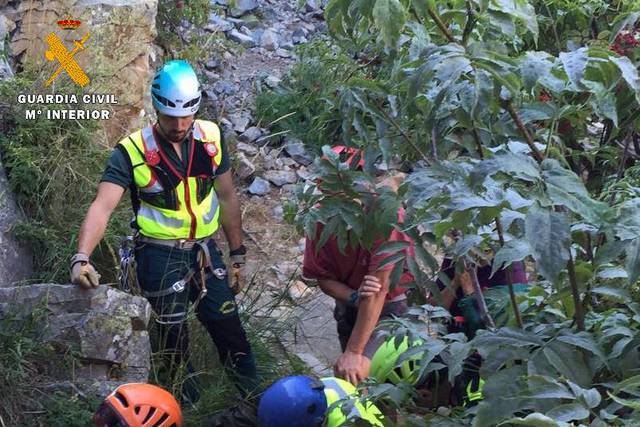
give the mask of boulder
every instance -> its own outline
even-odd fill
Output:
[[[237,166],[235,167],[235,171],[236,175],[242,179],[248,178],[255,173],[256,168],[254,164],[249,160],[246,157],[243,153],[239,152],[235,155],[237,162]]]
[[[280,187],[287,184],[292,184],[297,182],[298,178],[294,171],[286,170],[270,170],[265,173],[265,178],[276,186]]]
[[[0,287],[9,286],[13,283],[27,279],[32,272],[32,254],[30,250],[11,235],[10,228],[21,219],[20,211],[17,207],[12,193],[9,187],[1,160],[0,161]]]
[[[151,307],[145,298],[130,295],[105,285],[87,291],[73,285],[47,284],[35,284],[0,289],[0,320],[9,317],[16,319],[24,318],[39,307],[47,308],[43,344],[48,343],[59,356],[61,364],[65,355],[73,351],[80,364],[74,368],[73,384],[82,390],[99,394],[107,392],[119,384],[129,382],[146,382],[150,371],[151,347],[147,329],[151,314]],[[68,378],[67,372],[60,372],[58,378],[53,375],[44,379],[43,388],[66,383]]]
[[[284,142],[284,149],[289,156],[294,160],[299,163],[305,166],[309,165],[313,162],[313,158],[306,150],[302,141],[298,139],[294,138],[286,138]]]
[[[263,133],[261,129],[257,127],[253,126],[245,130],[242,134],[238,136],[238,141],[249,143],[256,141]]]
[[[22,1],[13,0],[4,2],[6,6],[0,9],[0,15],[11,18],[7,11],[15,10],[14,30],[11,34],[9,55],[22,65],[29,63],[41,68],[47,74],[53,74],[58,64],[49,62],[43,53],[49,48],[45,38],[53,31],[70,51],[75,42],[90,34],[83,49],[73,57],[91,80],[84,91],[115,94],[119,104],[94,106],[93,108],[109,108],[113,110],[112,120],[102,121],[109,140],[115,144],[120,137],[141,125],[140,119],[149,91],[148,83],[151,72],[149,61],[156,35],[156,19],[158,0],[42,0]],[[66,18],[78,19],[82,24],[76,29],[64,30],[57,25],[57,21]],[[69,77],[63,73],[57,77],[57,81],[69,81]],[[78,108],[91,108],[83,104],[78,104]]]
[[[249,193],[260,196],[264,195],[269,194],[270,190],[270,186],[269,182],[264,179],[260,177],[255,177],[254,180],[248,189]]]
[[[227,33],[227,37],[231,40],[240,44],[245,47],[255,47],[256,43],[253,37],[250,35],[245,34],[233,28],[231,31]]]
[[[258,4],[257,0],[235,0],[232,7],[229,12],[232,17],[238,18],[244,15],[257,9],[258,8]]]
[[[278,48],[279,44],[279,40],[277,32],[272,29],[266,29],[262,34],[260,40],[260,46],[270,51],[274,51]]]

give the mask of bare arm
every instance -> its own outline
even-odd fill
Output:
[[[109,220],[114,210],[118,204],[124,193],[125,189],[119,185],[108,182],[101,182],[98,187],[98,191],[95,199],[89,208],[81,227],[78,240],[78,253],[90,255],[103,237]]]
[[[232,178],[231,171],[227,171],[219,176],[215,179],[215,190],[218,196],[220,203],[220,222],[228,242],[230,251],[236,249],[242,245],[243,238],[242,229],[242,223],[240,205]]]
[[[391,271],[379,271],[371,274],[378,279],[381,285],[380,291],[368,298],[361,300],[358,309],[357,318],[346,348],[346,352],[352,352],[361,355],[378,321],[389,290],[389,278]]]
[[[389,287],[389,281],[390,271],[379,271],[371,274],[375,279],[379,287],[377,291],[366,298],[360,300],[356,321],[345,350],[335,363],[334,370],[336,375],[347,380],[355,385],[367,377],[369,373],[371,362],[367,357],[362,354],[367,343],[379,319]]]
[[[338,281],[327,279],[318,279],[318,285],[322,292],[335,299],[340,301],[344,303],[348,302],[350,295],[355,291],[343,283]]]

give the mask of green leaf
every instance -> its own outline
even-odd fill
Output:
[[[591,289],[591,293],[607,296],[616,298],[622,300],[629,300],[631,297],[627,290],[621,288],[617,288],[612,286],[600,285],[602,286],[597,286]]]
[[[555,58],[545,52],[530,51],[525,53],[520,62],[520,71],[525,88],[530,92],[542,77],[550,73],[554,63]]]
[[[559,56],[565,71],[569,79],[576,89],[582,87],[581,82],[584,76],[588,60],[587,48],[581,48],[571,52],[561,52]]]
[[[411,243],[404,241],[390,241],[384,243],[377,249],[376,254],[389,253],[395,253],[399,251],[407,248]]]
[[[612,30],[610,38],[610,42],[613,42],[617,36],[620,32],[628,27],[634,27],[636,23],[640,17],[640,12],[634,12],[626,14],[621,14],[616,17]]]
[[[626,263],[625,265],[628,276],[629,284],[635,284],[640,276],[640,237],[632,241],[628,245],[626,249]]]
[[[558,161],[554,159],[545,159],[541,165],[543,170],[542,176],[546,186],[548,194],[553,203],[559,205],[564,205],[576,214],[581,216],[591,224],[598,226],[604,221],[607,216],[612,215],[611,209],[605,203],[593,200],[579,177],[571,171],[562,167]]]
[[[594,340],[592,335],[586,332],[571,333],[570,331],[566,330],[563,334],[558,337],[557,340],[586,350],[590,352],[599,357],[601,361],[606,363],[606,357],[603,351]]]
[[[574,401],[575,397],[565,385],[548,376],[538,375],[530,375],[528,378],[528,384],[529,394],[532,398],[539,399],[570,399]]]
[[[566,215],[536,206],[529,210],[525,219],[525,236],[532,249],[532,254],[536,262],[540,273],[551,282],[555,282],[558,275],[565,267],[569,258],[569,248],[571,241],[569,226]]]
[[[614,393],[619,393],[620,391],[631,392],[637,392],[638,389],[640,389],[640,375],[636,375],[616,384],[614,388]]]
[[[406,255],[404,252],[400,252],[391,255],[383,259],[378,266],[378,270],[382,269],[386,266],[391,264],[395,264],[395,263],[405,259]]]
[[[399,0],[376,0],[373,10],[373,16],[375,24],[380,32],[380,36],[384,41],[386,47],[393,47],[400,34],[405,22],[405,12]]]
[[[509,265],[516,261],[520,261],[522,260],[531,254],[532,250],[528,242],[523,240],[515,239],[505,243],[496,253],[494,258],[491,275],[492,276],[505,265]]]
[[[618,207],[618,212],[615,227],[616,236],[623,240],[630,240],[640,238],[640,215],[637,214],[640,212],[640,201],[639,197],[634,199],[628,200]]]
[[[527,0],[492,0],[489,5],[489,8],[493,10],[497,10],[512,16],[518,18],[521,22],[532,34],[535,42],[537,43],[539,32],[537,17],[534,7]]]
[[[560,405],[547,412],[547,416],[548,416],[557,421],[561,421],[566,422],[577,420],[582,420],[588,417],[590,413],[589,410],[577,402]]]
[[[481,236],[475,235],[468,235],[457,241],[453,247],[452,252],[456,257],[460,257],[465,255],[473,248],[479,245],[483,240]]]
[[[640,410],[640,400],[637,399],[635,400],[626,399],[618,397],[608,392],[609,396],[616,402],[624,406],[629,407],[637,411]]]
[[[582,353],[574,347],[559,341],[551,341],[544,347],[543,352],[548,361],[561,375],[575,383],[585,386],[591,383],[592,376],[591,369],[585,364]]]
[[[508,419],[499,425],[510,424],[519,425],[523,426],[540,427],[560,427],[565,424],[559,424],[551,418],[545,415],[538,413],[533,413],[528,415],[524,418],[519,417]]]
[[[613,57],[613,56],[609,59],[620,69],[623,78],[629,86],[632,89],[637,92],[640,88],[640,77],[638,73],[638,70],[630,60],[628,57]]]

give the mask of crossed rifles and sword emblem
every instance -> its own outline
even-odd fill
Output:
[[[85,49],[85,45],[90,35],[88,32],[81,40],[75,40],[74,43],[75,46],[72,51],[68,51],[59,37],[55,33],[51,32],[46,39],[48,45],[48,49],[45,53],[46,59],[50,61],[56,60],[61,64],[58,68],[45,84],[49,86],[64,69],[73,81],[82,87],[86,86],[90,82],[89,78],[81,68],[73,57],[78,52]]]

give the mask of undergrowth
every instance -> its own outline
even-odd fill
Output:
[[[0,84],[0,98],[4,100],[2,107],[5,130],[0,136],[0,151],[10,187],[25,218],[12,227],[12,232],[18,240],[26,243],[34,250],[34,281],[68,282],[68,261],[76,251],[77,237],[82,220],[96,193],[97,187],[111,149],[97,121],[47,120],[44,114],[33,120],[25,120],[25,109],[31,106],[15,102],[19,94],[54,93],[44,87],[42,75],[36,70],[22,72],[15,78]],[[114,282],[117,262],[116,255],[120,236],[128,234],[130,212],[122,207],[113,215],[108,229],[102,242],[96,249],[91,259],[103,276],[102,282]],[[56,93],[80,93],[73,89],[61,91],[59,87]]]

